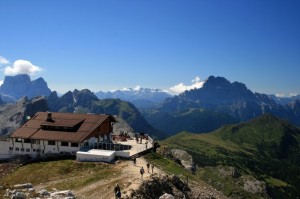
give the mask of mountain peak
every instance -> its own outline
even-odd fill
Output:
[[[11,99],[8,101],[16,101],[21,98],[25,96],[29,97],[27,98],[32,98],[36,96],[46,96],[50,95],[51,91],[48,87],[46,82],[41,77],[35,80],[31,81],[30,76],[27,74],[18,74],[20,75],[10,76],[5,76],[4,82],[3,83],[0,88],[1,92],[2,95],[5,96],[5,99]]]
[[[232,83],[225,78],[223,77],[218,77],[210,76],[204,83],[202,88],[195,89],[187,91],[186,91],[178,96],[189,100],[202,102],[203,103],[216,104],[220,105],[221,104],[231,104],[238,101],[245,100],[252,101],[256,99],[255,95],[248,89],[247,88],[244,84],[237,82]]]

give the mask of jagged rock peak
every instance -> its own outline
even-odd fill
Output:
[[[29,98],[33,98],[37,96],[48,96],[51,92],[43,78],[39,78],[35,80],[31,81],[30,76],[26,74],[18,74],[20,75],[10,76],[5,76],[4,82],[3,83],[0,88],[2,97],[3,96],[5,96],[4,100],[13,102],[25,96]]]

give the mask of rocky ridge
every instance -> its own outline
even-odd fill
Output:
[[[10,103],[1,105],[0,108],[0,132],[1,132],[0,136],[7,135],[8,135],[14,131],[27,121],[27,119],[35,115],[36,112],[41,111],[47,111],[49,110],[46,99],[43,97],[37,97],[30,100],[26,97],[24,97],[17,101],[16,103],[12,104]]]

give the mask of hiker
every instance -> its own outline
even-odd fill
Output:
[[[146,164],[148,173],[149,173],[149,169],[150,165],[149,162]]]
[[[146,150],[147,148],[148,141],[145,142]]]
[[[133,161],[134,165],[136,165],[136,158],[134,158]]]
[[[151,166],[152,172],[153,175],[154,166],[153,163]]]
[[[140,170],[141,178],[143,179],[144,170],[143,166]]]
[[[121,192],[119,191],[116,192],[116,197],[117,199],[121,199]]]
[[[116,186],[114,188],[115,197],[116,199],[120,199],[121,197],[121,193],[120,188],[118,184],[116,184]]]

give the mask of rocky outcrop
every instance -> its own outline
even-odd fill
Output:
[[[243,176],[242,175],[241,180],[243,183],[243,188],[244,190],[253,194],[266,195],[267,195],[266,187],[266,183],[262,181],[260,181],[255,178],[251,176]]]
[[[196,170],[196,165],[193,160],[192,156],[185,151],[180,149],[173,149],[165,147],[161,148],[158,149],[160,150],[156,151],[165,157],[168,158],[172,160],[178,164],[183,166],[186,169],[192,172],[193,174]]]
[[[9,187],[1,187],[5,189],[5,193],[4,197],[6,198],[7,197],[14,199],[20,199],[35,198],[54,199],[62,199],[60,198],[69,199],[74,199],[76,198],[72,191],[68,190],[58,191],[50,192],[46,190],[45,189],[37,192],[34,188],[31,183],[27,183],[23,184],[18,184],[8,188]]]
[[[221,194],[217,191],[205,186],[200,186],[199,184],[195,184],[189,183],[189,185],[182,181],[179,177],[174,175],[170,176],[164,175],[154,175],[150,180],[144,181],[138,190],[132,192],[130,198],[135,199],[183,199],[181,198],[189,199],[200,198],[205,199],[209,199],[216,198],[214,199],[222,198],[226,198]]]
[[[172,155],[175,159],[180,160],[180,163],[188,170],[194,173],[196,169],[196,167],[194,162],[192,156],[185,151],[180,149],[173,149],[170,151]]]
[[[25,97],[13,104],[4,104],[0,106],[0,134],[1,136],[6,135],[8,135],[14,131],[26,122],[26,120],[35,115],[36,112],[43,111],[47,111],[49,110],[46,99],[43,97],[39,97],[31,99],[33,100],[29,100],[27,99],[29,98]]]
[[[48,87],[46,82],[45,82],[43,78],[39,78],[33,81],[32,82],[28,74],[21,74],[20,75],[12,76],[5,76],[4,82],[3,83],[0,88],[2,99],[7,102],[17,101],[21,98],[26,96],[30,99],[39,96],[46,96],[50,95],[51,91]]]

